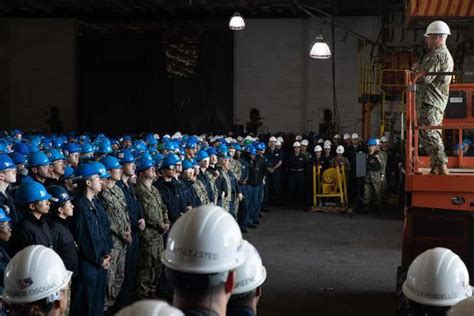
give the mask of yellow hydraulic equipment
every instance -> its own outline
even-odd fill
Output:
[[[348,201],[347,194],[347,187],[345,169],[343,165],[329,168],[322,172],[321,171],[321,166],[313,166],[313,207],[316,208],[321,204],[321,198],[326,198],[335,197],[340,199],[341,206],[346,206]]]

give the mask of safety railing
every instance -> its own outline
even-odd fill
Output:
[[[420,162],[419,149],[419,134],[420,130],[455,130],[458,134],[458,146],[457,161],[454,165],[458,167],[467,167],[472,168],[472,162],[464,163],[463,147],[463,130],[468,129],[474,129],[474,123],[445,123],[439,126],[420,126],[418,123],[416,105],[416,84],[413,80],[413,72],[407,70],[405,71],[406,101],[406,158],[405,171],[407,175],[419,173]],[[425,75],[430,76],[451,76],[460,73],[458,72],[426,72]]]

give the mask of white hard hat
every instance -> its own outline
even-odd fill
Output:
[[[165,139],[166,138],[170,138],[170,135],[168,134],[166,134],[162,137]]]
[[[275,145],[276,143],[276,146],[280,146],[283,144],[279,141],[276,141]]]
[[[351,135],[347,133],[346,132],[343,136],[343,138],[344,140],[352,138],[351,137]]]
[[[276,142],[277,141],[276,137],[272,136],[269,138],[269,142]]]
[[[379,145],[381,142],[381,140],[377,138],[378,139],[375,139],[377,145]]]
[[[324,143],[324,144],[323,148],[326,149],[331,149],[331,144],[329,143]]]
[[[242,240],[242,235],[239,226],[231,215],[221,207],[213,205],[204,205],[187,212],[176,221],[170,230],[166,247],[162,254],[161,261],[167,267],[177,271],[190,273],[207,274],[225,272],[233,269],[242,264],[245,259],[245,249]]]
[[[337,146],[336,151],[336,153],[341,154],[345,153],[344,152],[344,147],[342,145],[338,145],[340,146]]]
[[[359,139],[359,135],[357,133],[353,133],[351,136],[351,139]]]
[[[244,140],[242,136],[237,136],[237,140],[239,143],[243,141]]]
[[[324,142],[324,146],[329,145],[331,146],[332,144],[330,140],[325,140]]]
[[[447,316],[473,316],[474,314],[474,297],[471,296],[470,298],[467,298],[458,303],[449,309]]]
[[[297,135],[295,138],[295,140],[299,141],[302,140],[302,136],[301,135]]]
[[[388,138],[384,136],[383,135],[380,139],[380,140],[382,143],[387,142],[388,142]]]
[[[44,299],[51,303],[60,299],[59,291],[67,286],[71,280],[72,272],[66,269],[62,260],[57,253],[51,249],[41,245],[33,245],[25,248],[16,254],[7,265],[4,274],[4,285],[3,300],[10,304],[18,304],[29,303]]]
[[[244,263],[235,270],[236,274],[235,285],[232,294],[241,294],[249,292],[255,289],[264,283],[267,276],[266,270],[262,263],[261,258],[258,252],[253,245],[244,240],[246,251],[246,259]]]
[[[182,137],[182,134],[178,131],[179,132],[175,132],[171,137],[173,139],[178,139]]]
[[[232,143],[233,141],[232,137],[228,137],[224,139],[226,140],[225,141],[228,143]]]
[[[448,25],[445,22],[441,21],[438,20],[438,21],[431,22],[428,26],[424,35],[426,37],[427,37],[431,34],[442,34],[451,35],[450,29]]]
[[[252,140],[252,137],[249,135],[248,134],[245,138],[246,142],[248,140]]]
[[[317,142],[319,144],[325,143],[324,142],[324,141],[321,137]]]
[[[309,141],[305,139],[306,140],[302,140],[301,143],[302,146],[308,146],[309,145]]]
[[[284,141],[283,137],[279,136],[277,139],[277,141],[282,142],[280,143],[284,143]]]
[[[293,147],[300,147],[301,146],[300,142],[296,141],[293,143]]]
[[[314,149],[314,152],[321,152],[322,151],[322,147],[320,145],[316,145]]]
[[[430,249],[417,256],[414,261],[410,264],[407,274],[407,278],[403,285],[402,289],[405,296],[409,299],[420,304],[432,306],[451,306],[472,295],[472,289],[469,283],[469,276],[467,268],[459,256],[450,250],[445,248],[437,247],[439,248]]]
[[[341,138],[339,134],[337,134],[333,136],[333,138],[340,139]]]
[[[153,136],[155,140],[156,139],[159,140],[160,138],[159,134],[155,133]]]
[[[119,311],[116,315],[119,316],[134,316],[138,315],[159,316],[184,316],[185,314],[181,311],[175,307],[171,306],[166,302],[157,300],[142,300],[135,303],[126,307]]]

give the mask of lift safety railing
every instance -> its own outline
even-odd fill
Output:
[[[420,162],[419,159],[419,130],[458,130],[458,148],[459,148],[457,157],[458,159],[457,166],[462,167],[463,165],[463,151],[462,149],[463,129],[474,129],[474,123],[463,123],[449,124],[438,126],[419,126],[417,117],[416,106],[416,84],[413,80],[414,73],[411,71],[405,70],[406,100],[406,158],[405,171],[407,175],[419,173]],[[462,73],[460,72],[426,72],[425,76],[452,76]]]

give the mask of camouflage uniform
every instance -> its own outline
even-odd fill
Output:
[[[199,180],[197,178],[196,180],[192,185],[192,186],[196,192],[200,201],[203,205],[206,204],[210,204],[211,200],[210,202],[209,196],[207,193],[205,185]]]
[[[159,278],[162,270],[162,265],[160,260],[160,256],[164,246],[163,241],[163,236],[162,225],[169,223],[167,209],[156,186],[147,187],[143,182],[138,182],[135,188],[136,195],[139,202],[143,207],[146,226],[144,230],[139,232],[140,240],[137,277],[137,295],[138,299],[152,298],[156,297]]]
[[[219,194],[218,201],[218,205],[230,212],[230,205],[232,198],[232,185],[231,180],[226,170],[221,169],[223,168],[218,168],[219,176],[215,183],[218,189]]]
[[[369,154],[367,158],[367,171],[363,181],[363,194],[362,201],[366,212],[368,212],[372,206],[374,207],[373,211],[380,212],[382,189],[381,191],[382,181],[381,164],[380,157],[375,153],[371,155]]]
[[[445,108],[447,104],[449,96],[449,85],[451,81],[451,76],[426,76],[418,80],[418,89],[416,95],[416,100],[419,126],[438,126],[442,124]],[[448,160],[444,150],[441,130],[419,130],[419,136],[425,152],[431,157],[431,163],[432,167],[445,164]],[[429,53],[421,62],[421,70],[428,72],[452,72],[454,67],[453,60],[446,46],[442,46]]]
[[[127,247],[126,240],[126,232],[131,232],[131,226],[127,208],[127,204],[122,190],[116,184],[112,187],[101,191],[100,195],[107,212],[108,217],[112,234],[113,247],[111,251],[111,257],[110,266],[107,272],[107,296],[105,304],[105,308],[106,310],[114,305],[121,288],[124,280],[126,256]]]
[[[230,162],[230,173],[231,171],[237,180],[241,179],[242,173],[242,165],[240,161],[240,160],[232,158]],[[239,208],[239,204],[240,202],[238,198],[236,197],[234,197],[233,202],[233,211],[234,209],[236,213]]]
[[[386,178],[386,171],[388,156],[387,152],[383,150],[380,150],[378,153],[379,159],[380,157],[381,167],[381,181],[382,179],[381,187],[381,193],[382,199],[385,199],[386,193],[386,187],[387,183]]]

